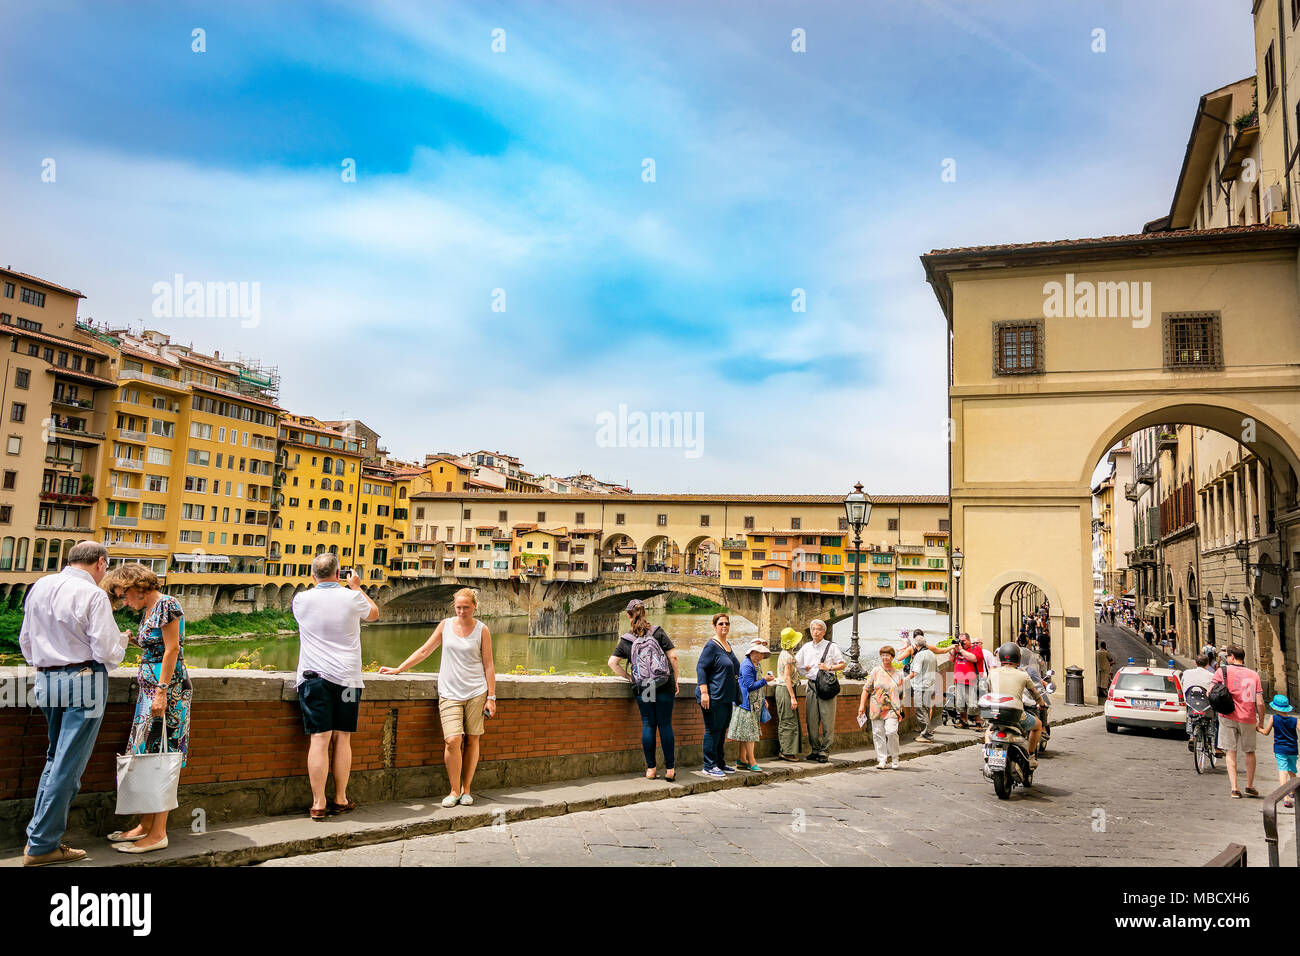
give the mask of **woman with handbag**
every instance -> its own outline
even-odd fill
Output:
[[[899,769],[899,742],[898,731],[901,703],[900,689],[903,677],[902,673],[892,668],[896,650],[887,644],[879,650],[880,663],[872,671],[864,683],[858,710],[859,721],[869,718],[872,726],[872,737],[876,752],[878,769],[886,769],[887,758],[892,758],[892,769]]]
[[[135,562],[112,568],[100,584],[111,597],[142,613],[136,640],[142,650],[139,669],[137,703],[128,740],[128,752],[132,755],[169,756],[179,754],[179,759],[160,759],[167,768],[155,779],[166,793],[157,793],[157,811],[140,813],[139,823],[133,828],[108,834],[116,850],[127,853],[143,853],[167,848],[167,814],[176,807],[175,792],[176,778],[186,762],[192,695],[192,687],[183,656],[184,612],[174,597],[160,593],[161,582],[151,569]],[[124,756],[119,762],[119,793],[124,775],[131,775],[132,760]],[[146,762],[137,761],[144,769]]]
[[[771,719],[764,696],[765,689],[774,676],[769,669],[765,678],[757,676],[760,661],[771,654],[768,645],[760,639],[752,643],[740,666],[739,683],[743,703],[733,709],[727,736],[739,744],[737,767],[748,771],[761,772],[762,768],[755,763],[755,744],[760,738],[761,723]]]
[[[837,672],[845,670],[846,662],[838,647],[826,637],[826,626],[823,620],[815,619],[808,625],[812,641],[803,644],[796,657],[797,665],[807,679],[806,704],[806,717],[810,749],[807,760],[824,763],[829,761],[828,751],[833,741],[836,709],[835,698],[840,690]]]

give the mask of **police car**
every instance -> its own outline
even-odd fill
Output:
[[[1112,679],[1104,706],[1104,716],[1108,733],[1118,733],[1120,726],[1185,732],[1186,708],[1179,671],[1166,667],[1136,665],[1131,657],[1128,665],[1119,668]]]

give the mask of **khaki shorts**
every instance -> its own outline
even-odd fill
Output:
[[[439,699],[439,713],[444,740],[466,734],[478,737],[484,733],[485,725],[484,711],[488,694],[486,692],[468,700],[462,701]]]
[[[1225,751],[1230,753],[1239,751],[1245,753],[1254,753],[1256,749],[1256,724],[1252,722],[1241,722],[1221,716],[1219,723],[1219,746]]]

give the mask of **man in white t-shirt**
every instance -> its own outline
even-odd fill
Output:
[[[296,684],[306,733],[311,737],[307,765],[313,796],[310,819],[323,822],[327,814],[346,812],[357,806],[345,796],[351,763],[350,735],[356,731],[362,688],[360,623],[379,619],[378,608],[361,589],[361,578],[351,571],[345,588],[340,585],[338,556],[324,552],[313,559],[312,574],[316,587],[295,596],[291,608],[299,627],[300,647]],[[326,803],[325,786],[330,767],[330,745],[334,746],[335,801]]]

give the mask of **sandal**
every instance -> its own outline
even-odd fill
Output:
[[[348,812],[357,809],[358,805],[353,799],[349,799],[346,804],[341,804],[333,802],[327,802],[326,810],[328,814],[334,815]]]
[[[1294,800],[1292,796],[1287,796],[1283,802],[1283,806],[1289,809],[1294,807]]]
[[[325,822],[327,815],[327,810],[323,808],[319,809],[315,808],[311,808],[309,811],[310,819],[314,822]]]
[[[1237,799],[1241,799],[1242,795],[1241,791],[1235,789],[1231,791],[1231,798]]]

